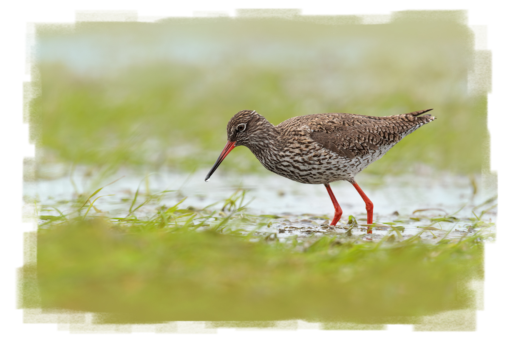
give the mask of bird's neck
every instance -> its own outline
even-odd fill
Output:
[[[280,144],[279,141],[279,133],[275,126],[268,121],[264,118],[261,123],[262,125],[252,137],[248,146],[251,152],[256,156],[259,161],[265,165],[266,162],[275,158],[278,154]]]

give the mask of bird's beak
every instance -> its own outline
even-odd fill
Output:
[[[236,145],[236,144],[235,140],[234,142],[228,141],[226,145],[215,163],[210,171],[207,175],[204,181],[208,181],[209,179],[222,162],[230,152]]]

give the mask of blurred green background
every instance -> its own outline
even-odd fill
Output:
[[[413,133],[365,171],[374,174],[410,172],[420,176],[423,165],[441,172],[468,175],[480,173],[488,160],[487,95],[467,89],[475,58],[472,31],[467,27],[464,12],[395,12],[389,23],[365,25],[360,17],[258,17],[170,19],[155,23],[78,23],[72,26],[38,25],[33,53],[33,97],[26,108],[32,139],[36,144],[36,167],[55,164],[88,165],[90,175],[124,166],[145,171],[165,169],[187,172],[212,166],[226,142],[226,124],[241,109],[255,109],[275,125],[291,117],[315,113],[340,112],[384,116],[431,108],[438,119]],[[174,320],[283,320],[300,318],[308,321],[369,323],[419,323],[418,317],[451,310],[475,310],[474,295],[468,286],[472,279],[483,280],[483,231],[493,227],[491,217],[482,218],[496,198],[469,207],[480,214],[464,219],[450,215],[412,216],[425,229],[404,241],[400,231],[411,222],[410,216],[392,215],[388,233],[376,242],[357,236],[347,232],[289,238],[282,243],[269,227],[275,215],[249,215],[239,199],[228,198],[222,208],[179,208],[180,202],[171,207],[151,208],[149,217],[134,211],[161,194],[151,194],[146,176],[146,190],[124,193],[132,206],[121,213],[94,206],[102,187],[97,186],[73,198],[46,203],[31,198],[40,227],[25,251],[38,257],[20,269],[20,308],[86,311],[102,314],[104,323],[147,323]],[[267,173],[247,148],[237,148],[218,170],[240,174],[248,172]],[[462,223],[462,236],[452,241],[439,234],[440,223]],[[242,229],[250,226],[265,227],[257,236]],[[430,231],[437,243],[429,244],[419,236]],[[49,183],[56,193],[59,185]]]
[[[419,164],[460,174],[479,173],[488,159],[486,95],[469,94],[467,85],[474,58],[473,34],[465,24],[464,12],[437,12],[433,15],[425,15],[421,12],[394,13],[391,23],[362,25],[359,18],[352,17],[331,19],[299,17],[293,19],[245,17],[233,18],[170,19],[156,23],[78,23],[74,26],[42,25],[37,27],[34,73],[39,95],[30,102],[29,118],[32,137],[36,143],[38,164],[57,162],[94,165],[159,167],[188,171],[211,166],[226,142],[226,124],[235,113],[244,109],[255,109],[275,125],[291,117],[315,113],[343,112],[377,116],[398,114],[430,108],[438,119],[407,137],[385,156],[365,171],[375,173],[414,172]],[[219,171],[264,171],[247,148],[238,148]]]

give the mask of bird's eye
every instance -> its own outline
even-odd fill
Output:
[[[236,131],[238,132],[242,132],[245,131],[246,127],[246,124],[242,123],[244,124],[240,124],[236,127]]]

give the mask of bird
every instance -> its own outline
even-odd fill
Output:
[[[404,114],[385,116],[373,116],[344,113],[324,113],[299,116],[288,119],[275,126],[254,110],[243,110],[236,113],[227,124],[227,144],[204,180],[207,182],[228,154],[237,146],[246,146],[267,170],[297,182],[307,184],[321,184],[325,186],[335,210],[330,226],[336,226],[343,212],[330,186],[332,182],[343,180],[351,183],[365,202],[367,217],[367,233],[372,233],[373,215],[374,205],[355,180],[355,176],[370,164],[379,159],[406,136],[422,126],[436,119],[433,115],[425,114],[433,109],[428,109]]]

